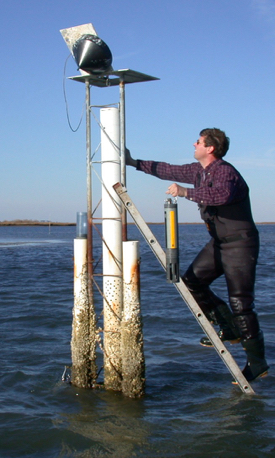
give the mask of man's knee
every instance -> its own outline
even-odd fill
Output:
[[[183,282],[184,282],[188,289],[192,292],[200,291],[202,288],[201,282],[200,281],[196,276],[194,273],[192,266],[190,266],[187,270],[182,277]]]
[[[230,297],[230,303],[234,317],[234,321],[239,330],[241,334],[242,338],[249,339],[256,337],[260,331],[260,329],[257,314],[254,309],[255,309],[255,304],[254,306],[253,298],[242,298]]]

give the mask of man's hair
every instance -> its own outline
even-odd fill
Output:
[[[205,128],[207,129],[203,129],[200,133],[200,136],[206,137],[204,139],[206,147],[207,146],[212,146],[215,148],[213,152],[213,155],[217,158],[221,158],[226,155],[227,152],[229,148],[230,140],[226,135],[225,132],[221,131],[220,129],[214,128]]]

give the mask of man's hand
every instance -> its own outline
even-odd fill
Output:
[[[166,190],[166,194],[169,194],[173,196],[174,197],[186,197],[187,195],[187,188],[186,188],[175,183],[173,183],[173,184],[169,186],[167,192]]]
[[[135,167],[137,166],[137,160],[133,159],[131,156],[130,152],[128,148],[125,148],[125,159],[126,165],[129,165]]]

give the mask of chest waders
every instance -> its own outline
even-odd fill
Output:
[[[222,341],[229,341],[233,343],[240,341],[247,354],[247,363],[243,372],[249,382],[260,376],[266,375],[268,367],[265,359],[263,334],[260,330],[259,324],[254,304],[254,288],[256,267],[259,249],[259,242],[258,233],[252,218],[248,194],[243,201],[231,205],[217,206],[200,206],[201,215],[212,238],[201,251],[187,270],[183,277],[184,282],[209,319],[217,323],[220,327],[218,335]],[[225,302],[214,294],[209,287],[213,281],[224,274],[226,281],[232,314]],[[201,344],[205,346],[212,346],[211,341],[206,337],[201,338]]]

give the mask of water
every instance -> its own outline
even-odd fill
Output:
[[[146,395],[140,400],[130,400],[119,393],[79,389],[62,380],[63,368],[71,363],[70,345],[73,299],[73,249],[74,227],[6,227],[0,227],[0,279],[1,291],[0,326],[1,334],[0,375],[0,458],[7,458],[93,458],[109,457],[120,458],[178,458],[183,457],[246,458],[275,457],[274,331],[275,225],[260,225],[261,247],[256,287],[257,307],[261,325],[265,333],[267,357],[270,367],[269,376],[252,384],[257,396],[250,397],[231,384],[232,377],[215,351],[200,346],[201,329],[179,296],[174,286],[166,283],[165,274],[151,251],[134,226],[128,227],[131,237],[141,239],[141,292],[146,364]],[[181,270],[184,271],[208,237],[202,225],[181,225],[180,229],[181,251]],[[243,367],[246,358],[239,344],[229,347],[237,362]],[[215,286],[215,291],[226,299],[226,292],[223,281],[219,280]],[[152,225],[151,229],[163,244],[163,226]],[[98,314],[102,309],[101,299],[97,298]]]

